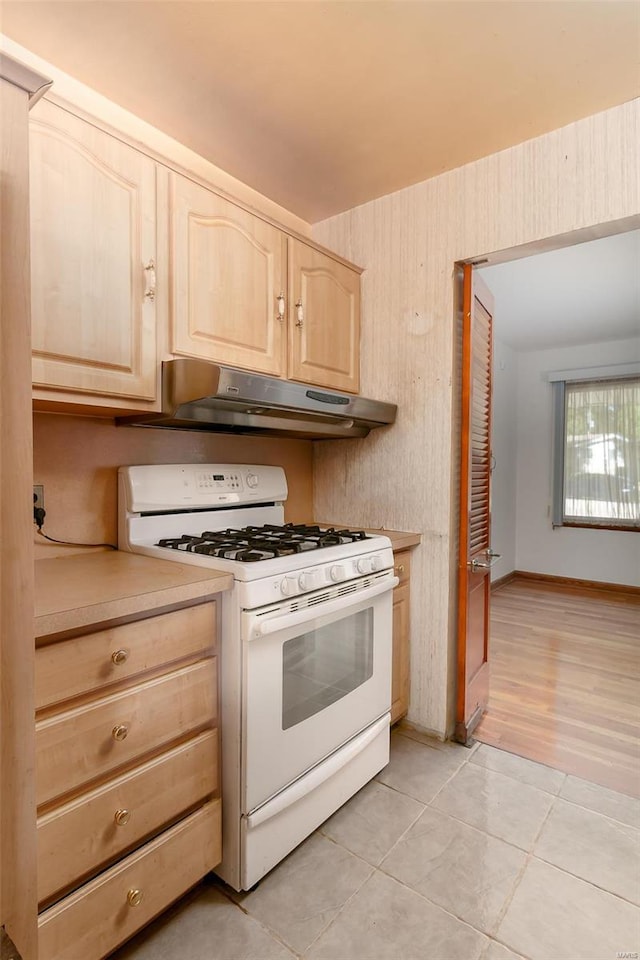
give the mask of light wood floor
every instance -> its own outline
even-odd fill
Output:
[[[637,598],[542,584],[517,579],[492,592],[491,647],[491,689],[488,709],[474,733],[477,740],[628,794],[640,797],[640,605]]]

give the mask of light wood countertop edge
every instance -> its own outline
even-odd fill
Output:
[[[413,532],[405,531],[390,530],[383,528],[375,528],[361,527],[366,533],[377,534],[387,536],[391,541],[393,551],[415,547],[421,543],[421,534]],[[351,523],[351,524],[321,521],[314,521],[314,523],[323,527],[329,527],[359,529],[359,525]]]
[[[234,582],[231,574],[207,568],[124,553],[101,553],[84,557],[74,556],[36,561],[36,607],[34,621],[35,640],[108,623],[121,622],[142,615],[203,600],[230,589]]]

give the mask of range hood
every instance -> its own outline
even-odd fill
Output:
[[[397,406],[309,385],[251,373],[197,359],[177,359],[162,362],[162,412],[136,415],[118,418],[117,423],[140,426],[288,437],[308,439],[328,439],[365,437],[371,429],[394,423]]]

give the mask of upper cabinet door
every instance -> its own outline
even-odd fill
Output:
[[[291,330],[289,354],[289,377],[293,379],[344,391],[357,393],[359,389],[359,350],[360,276],[358,272],[300,241],[289,238],[289,303]]]
[[[156,169],[153,160],[44,99],[33,109],[30,119],[30,179],[33,379],[35,385],[102,395],[154,400],[156,392],[155,263],[156,251]]]
[[[171,351],[175,354],[199,357],[272,375],[285,376],[286,343],[285,286],[285,236],[281,231],[206,189],[175,173],[171,178],[171,212],[172,324]]]

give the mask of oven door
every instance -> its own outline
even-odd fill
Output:
[[[398,583],[391,570],[350,584],[321,591],[257,611],[242,613],[242,636],[245,661],[243,769],[243,814],[249,814],[390,710],[392,645],[392,588]]]

